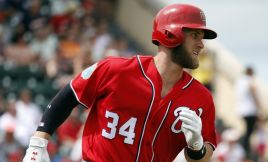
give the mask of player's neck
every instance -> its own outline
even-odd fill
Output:
[[[156,67],[164,82],[172,82],[176,83],[182,77],[183,69],[182,67],[173,62],[169,56],[169,55],[166,54],[162,52],[159,52],[154,58],[154,62]]]
[[[162,79],[162,84],[163,82],[161,96],[164,97],[169,93],[175,84],[175,83],[181,79],[183,71],[183,68],[182,68],[173,62],[167,54],[159,52],[154,58],[154,62],[157,69]]]

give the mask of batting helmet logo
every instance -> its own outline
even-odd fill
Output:
[[[202,11],[200,11],[200,16],[202,21],[206,22],[206,18],[204,12]]]

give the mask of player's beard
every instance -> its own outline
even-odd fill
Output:
[[[194,58],[191,53],[187,51],[185,47],[183,45],[179,45],[181,46],[178,46],[172,49],[171,56],[172,61],[178,65],[182,66],[184,68],[195,69],[199,67],[199,62],[198,58]]]

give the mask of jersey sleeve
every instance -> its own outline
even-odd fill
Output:
[[[92,65],[85,69],[72,80],[70,85],[73,91],[78,102],[88,108],[92,105],[95,99],[100,95],[100,91],[106,79],[109,72],[109,62],[108,60],[104,60],[99,62]]]
[[[212,97],[210,99],[210,104],[207,105],[210,105],[206,108],[208,108],[204,113],[204,115],[202,121],[202,135],[205,143],[207,143],[212,144],[214,151],[217,145],[216,138],[215,121],[215,108],[214,103]]]

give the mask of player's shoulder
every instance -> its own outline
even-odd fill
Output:
[[[203,97],[204,96],[205,98],[205,96],[209,98],[212,98],[212,94],[210,90],[202,84],[202,83],[195,79],[195,81],[198,86],[198,90],[200,93],[200,95],[201,93]]]
[[[137,55],[138,58],[142,60],[150,60],[154,57],[151,55],[146,55],[140,54],[142,55]]]
[[[131,61],[135,59],[135,56],[126,57],[114,56],[109,56],[105,58],[102,60],[110,63],[122,63]]]
[[[148,61],[152,59],[152,56],[138,55],[134,55],[129,57],[124,57],[110,56],[104,59],[103,62],[105,62],[110,66],[115,68],[118,67],[131,67],[129,66],[133,65],[137,64],[139,60],[142,62],[144,62],[148,60]],[[135,64],[132,64],[133,63]]]
[[[192,82],[190,87],[195,91],[195,94],[198,94],[202,96],[203,97],[213,98],[212,97],[212,95],[210,90],[206,87],[199,81],[191,76],[191,75],[187,73],[187,75],[188,75],[192,77]]]
[[[145,68],[148,67],[152,60],[153,60],[153,56],[151,55],[137,55],[137,58],[140,64],[143,64],[141,65]]]
[[[144,60],[148,60],[152,59],[152,56],[150,55],[136,54],[138,55],[135,55],[127,57],[111,56],[105,58],[104,60],[114,62],[123,62],[136,61],[137,59]]]
[[[119,69],[117,68],[121,69],[123,67],[129,66],[130,64],[136,60],[135,57],[136,56],[126,57],[110,56],[108,57],[107,57],[100,62],[100,63],[105,64],[110,68],[115,69]]]

